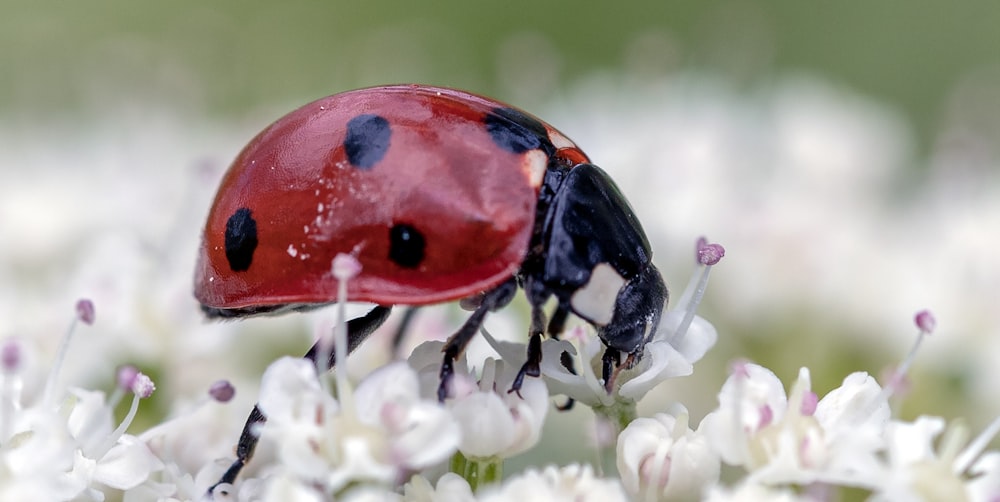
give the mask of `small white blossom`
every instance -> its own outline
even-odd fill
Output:
[[[404,488],[404,501],[409,502],[475,502],[476,498],[468,482],[459,475],[452,473],[446,473],[437,480],[436,485],[432,485],[429,481],[421,476],[414,476]]]
[[[548,466],[541,470],[529,469],[504,481],[502,486],[486,488],[479,497],[480,502],[534,501],[559,502],[625,502],[629,500],[618,480],[611,478],[600,478],[595,476],[592,468],[588,465],[571,464],[564,467]]]
[[[720,460],[717,453],[710,447],[705,436],[688,428],[688,411],[682,407],[675,415],[658,414],[651,418],[638,418],[626,427],[618,437],[617,450],[617,467],[624,488],[635,500],[694,500],[700,498],[705,488],[717,482],[720,474]]]
[[[802,496],[787,488],[775,488],[743,480],[738,486],[731,488],[720,486],[711,487],[704,498],[705,502],[813,502],[817,499],[806,496]]]
[[[487,359],[478,378],[466,370],[467,364],[456,362],[452,383],[453,397],[445,403],[461,429],[461,442],[459,449],[468,459],[504,459],[525,451],[538,443],[549,407],[549,393],[544,383],[538,378],[524,378],[519,392],[508,392],[525,358],[526,346],[519,344],[496,341],[486,335],[492,345],[507,355],[503,360]],[[416,349],[410,359],[410,364],[421,369],[425,381],[433,384],[430,388],[436,388],[440,367],[442,342],[426,342]]]
[[[59,374],[58,365],[48,371],[44,395],[35,402],[25,403],[20,391],[24,386],[23,375],[44,373],[40,369],[26,366],[22,358],[32,363],[38,359],[21,357],[22,348],[18,342],[5,342],[4,371],[0,372],[0,500],[24,500],[23,494],[33,494],[26,499],[63,500],[105,500],[104,489],[128,490],[141,484],[163,466],[144,443],[125,432],[135,415],[140,396],[134,395],[129,414],[116,428],[113,421],[113,404],[107,402],[103,392],[72,388],[65,394],[57,388],[55,381]],[[152,381],[137,371],[136,376],[141,378],[144,397],[152,391]],[[82,300],[83,314],[93,320],[93,306]]]
[[[808,369],[802,368],[789,396],[785,395],[780,381],[770,370],[754,364],[741,364],[725,383],[719,395],[720,408],[705,417],[700,427],[726,463],[751,470],[751,478],[766,483],[793,483],[806,484],[816,481],[828,481],[857,486],[869,486],[871,474],[878,464],[876,453],[883,445],[881,433],[889,417],[888,403],[874,379],[863,373],[850,374],[839,387],[817,402],[811,390]]]
[[[360,384],[353,396],[338,402],[321,389],[312,363],[304,359],[282,358],[270,366],[263,376],[260,405],[268,420],[260,429],[262,441],[276,443],[282,468],[290,475],[323,494],[337,493],[349,486],[369,484],[393,487],[405,473],[426,468],[443,461],[453,454],[459,442],[458,426],[445,410],[432,401],[420,399],[417,374],[403,363],[390,364],[376,371]],[[286,483],[281,486],[298,494],[297,488]]]
[[[601,376],[602,358],[605,347],[596,335],[584,333],[588,329],[577,325],[563,340],[549,339],[543,341],[541,371],[551,393],[565,395],[589,407],[609,407],[621,401],[633,403],[638,401],[657,385],[667,379],[690,375],[693,371],[693,364],[714,344],[717,337],[715,329],[705,319],[695,316],[684,345],[680,350],[672,345],[665,337],[658,335],[644,347],[643,355],[638,364],[631,368],[623,368],[617,373],[610,393],[605,388]],[[677,323],[681,313],[666,312],[661,322],[669,327]],[[574,356],[574,373],[564,366],[561,359],[564,352]]]
[[[968,429],[963,423],[954,423],[946,429],[944,418],[923,416],[912,422],[891,421],[886,428],[887,448],[885,468],[878,472],[875,501],[966,500],[990,502],[995,501],[1000,494],[1000,453],[992,451],[980,456],[981,451],[1000,428],[1000,419],[995,420],[979,437],[967,445]]]

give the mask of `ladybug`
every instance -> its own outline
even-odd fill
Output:
[[[614,181],[565,135],[527,113],[500,102],[460,90],[422,85],[393,85],[354,90],[319,99],[287,114],[259,134],[241,151],[225,175],[208,216],[196,268],[195,295],[208,318],[231,318],[311,309],[336,301],[337,281],[330,270],[336,254],[349,253],[362,264],[361,272],[347,283],[348,300],[377,304],[371,312],[347,325],[352,348],[383,323],[394,305],[416,306],[459,300],[474,310],[466,322],[446,343],[438,396],[445,400],[453,364],[490,312],[504,307],[523,288],[531,308],[528,355],[512,390],[518,390],[524,377],[539,375],[541,336],[559,336],[570,313],[593,325],[605,345],[603,376],[610,389],[614,368],[638,361],[645,343],[655,331],[669,293],[651,258],[650,245],[637,217]],[[554,308],[548,316],[543,308],[554,297]],[[315,346],[306,357],[316,359]]]

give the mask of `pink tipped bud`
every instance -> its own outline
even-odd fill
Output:
[[[751,363],[745,359],[738,359],[730,363],[729,371],[731,375],[736,375],[742,378],[749,378],[749,374],[748,365]]]
[[[212,384],[209,390],[209,395],[218,402],[225,403],[231,400],[235,394],[235,387],[227,380],[219,380]]]
[[[0,367],[4,373],[14,373],[19,369],[21,362],[21,348],[19,343],[15,339],[10,339],[5,341],[0,349]]]
[[[95,309],[92,301],[88,299],[80,299],[76,304],[76,313],[79,320],[88,325],[92,325],[95,319]]]
[[[332,264],[332,270],[334,277],[341,281],[350,279],[358,275],[361,271],[362,267],[359,261],[354,256],[343,253],[339,253],[334,257]]]
[[[140,372],[134,365],[124,365],[118,368],[116,377],[118,387],[125,390],[131,391],[135,381]]]
[[[724,257],[725,253],[724,247],[718,244],[708,243],[706,238],[702,237],[698,239],[696,246],[696,258],[699,264],[703,265],[712,266],[716,264]]]
[[[155,385],[151,379],[140,371],[136,376],[131,387],[132,392],[137,396],[144,399],[150,397],[155,390]]]
[[[936,327],[936,319],[930,311],[925,309],[916,314],[914,320],[916,325],[921,332],[925,334],[931,334]]]
[[[810,416],[814,415],[818,405],[818,397],[813,391],[806,391],[803,396],[803,398],[800,411],[803,416]]]

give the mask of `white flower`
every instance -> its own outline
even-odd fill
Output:
[[[886,427],[887,451],[885,468],[879,471],[875,500],[895,501],[920,500],[958,500],[995,501],[1000,494],[1000,453],[992,452],[979,455],[1000,428],[1000,419],[996,420],[974,440],[966,446],[968,428],[960,422],[954,424],[946,430],[944,419],[937,417],[922,416],[911,422],[893,421]],[[943,430],[943,435],[934,448],[935,441]]]
[[[21,401],[22,372],[33,372],[34,368],[24,368],[20,356],[20,344],[14,340],[3,343],[4,360],[0,378],[0,494],[4,500],[17,500],[23,493],[33,493],[32,499],[65,500],[73,499],[104,500],[103,488],[122,490],[134,488],[147,480],[150,474],[162,468],[162,464],[143,442],[125,432],[135,415],[140,396],[134,395],[129,415],[116,428],[113,424],[113,404],[106,403],[103,392],[72,388],[61,400],[53,382],[59,372],[57,367],[50,371],[45,392],[38,401],[27,405]],[[151,393],[151,381],[136,371],[129,387],[138,380],[137,391],[141,386]],[[92,310],[81,314],[92,318]]]
[[[620,402],[634,403],[638,401],[657,385],[667,379],[690,375],[693,371],[693,363],[700,359],[715,342],[717,335],[711,324],[702,318],[695,316],[683,346],[677,349],[661,334],[677,324],[683,316],[683,312],[666,312],[660,325],[664,327],[644,348],[644,355],[636,366],[618,371],[610,393],[606,390],[600,377],[603,354],[605,347],[598,337],[582,326],[573,327],[563,340],[549,339],[543,341],[541,371],[551,393],[565,395],[591,408],[612,406]],[[507,360],[515,360],[513,356],[520,353],[499,343],[493,347]],[[573,372],[562,364],[562,353],[567,353],[574,357]]]
[[[790,489],[784,489],[774,488],[745,480],[732,489],[721,486],[712,486],[704,498],[705,502],[815,502],[816,498],[798,495]]]
[[[626,427],[618,437],[617,450],[617,468],[626,491],[636,500],[692,500],[700,498],[705,488],[717,482],[720,474],[720,461],[718,455],[708,444],[707,437],[688,428],[688,411],[682,407],[676,416],[662,413],[650,418],[638,418]]]
[[[475,502],[476,498],[468,482],[460,476],[454,473],[446,473],[438,479],[436,486],[432,486],[428,480],[421,476],[414,476],[404,488],[404,501],[409,502]]]
[[[276,444],[283,475],[288,474],[323,494],[335,494],[349,486],[370,484],[393,487],[405,473],[426,468],[443,461],[453,454],[459,440],[458,426],[445,410],[432,401],[419,399],[417,374],[403,363],[394,363],[377,370],[360,384],[353,395],[337,401],[320,388],[313,364],[305,359],[282,358],[271,365],[263,376],[260,407],[269,420],[261,427],[261,440]],[[299,494],[297,486],[285,483],[282,487]]]
[[[845,378],[843,384],[818,402],[810,389],[809,371],[802,368],[789,396],[785,395],[780,382],[772,372],[758,365],[744,364],[739,367],[724,385],[719,395],[720,408],[705,417],[700,427],[726,463],[744,467],[751,471],[751,478],[764,483],[810,483],[816,481],[826,481],[858,486],[871,486],[871,473],[879,466],[876,454],[882,444],[881,433],[889,417],[888,404],[874,379],[863,373],[855,373]]]
[[[967,489],[971,500],[978,501],[996,501],[1000,496],[1000,452],[992,451],[982,455],[970,468],[968,474],[973,478],[967,481]]]
[[[528,502],[624,502],[629,500],[618,481],[614,479],[595,477],[592,468],[588,465],[572,464],[564,467],[548,466],[541,470],[531,469],[508,479],[500,486],[489,487],[478,497],[481,502],[505,502],[509,501]]]
[[[478,378],[468,371],[464,356],[456,362],[452,383],[453,397],[445,403],[461,429],[461,442],[459,448],[463,455],[472,460],[509,458],[530,448],[538,443],[549,407],[549,393],[544,383],[538,378],[524,378],[519,392],[508,392],[525,358],[526,347],[521,344],[498,342],[488,335],[485,335],[492,345],[504,354],[504,360],[489,358],[484,362],[482,372]],[[420,369],[429,390],[437,387],[440,369],[442,342],[431,341],[420,345],[410,357],[410,365]]]

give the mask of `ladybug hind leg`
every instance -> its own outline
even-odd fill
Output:
[[[207,493],[210,499],[219,485],[234,483],[240,472],[253,455],[259,439],[256,429],[267,420],[266,416],[260,411],[259,406],[255,405],[247,419],[236,447],[236,459],[218,481],[209,488]],[[348,352],[352,352],[359,346],[378,328],[385,322],[391,311],[391,306],[377,306],[363,316],[347,322]],[[309,349],[304,358],[316,363],[320,348],[320,340]],[[336,361],[334,350],[330,349],[327,368],[333,368]]]

